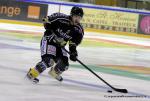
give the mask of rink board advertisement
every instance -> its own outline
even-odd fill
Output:
[[[90,28],[100,30],[98,29],[107,30],[118,31],[122,32],[126,32],[137,33],[138,23],[139,18],[139,14],[123,12],[119,12],[107,10],[103,10],[97,9],[87,8],[83,7],[84,13],[85,13],[83,18],[82,21],[82,25],[86,28]],[[70,14],[70,9],[71,11],[72,6],[63,6],[63,4],[60,8],[60,11],[61,13]],[[53,12],[50,10],[48,10],[48,13]],[[57,9],[59,8],[58,6]],[[49,6],[51,6],[50,4]]]
[[[82,25],[86,28],[90,28],[100,30],[98,29],[107,30],[115,31],[126,32],[137,33],[138,29],[138,26],[139,14],[126,12],[120,12],[108,10],[96,9],[91,8],[87,8],[83,7],[84,13],[85,13],[82,21]],[[72,7],[71,6],[67,6],[61,5],[60,10],[61,13],[69,14]],[[49,14],[49,11],[48,12]]]
[[[124,12],[120,12],[105,10],[95,9],[87,8],[83,8],[85,13],[85,15],[82,22],[85,27],[90,28],[96,29],[111,30],[116,31],[129,32],[136,33],[137,31],[138,24],[138,20],[139,14],[130,13]]]
[[[83,9],[85,14],[82,21],[84,28],[89,28],[99,30],[106,30],[131,33],[136,33],[150,35],[149,32],[150,32],[149,15],[144,15],[137,13],[121,11],[110,10],[94,8],[82,7],[82,5],[80,5]],[[52,13],[59,12],[67,14],[70,14],[70,11],[73,5],[71,5],[67,4],[67,5],[59,3],[40,4],[40,2],[38,3],[29,2],[25,2],[25,0],[20,1],[8,0],[1,0],[0,5],[0,18],[3,19],[19,20],[23,21],[38,22],[42,22],[42,17],[47,15],[51,15]]]
[[[149,35],[150,35],[150,15],[140,15],[139,20],[138,33]]]
[[[38,22],[42,22],[42,17],[47,15],[48,5],[44,4],[30,3],[25,2],[21,2],[10,0],[2,0],[4,1],[0,1],[0,18],[3,19],[21,20],[24,21]]]

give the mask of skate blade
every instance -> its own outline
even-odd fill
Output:
[[[63,78],[61,77],[56,77],[58,76],[54,73],[50,71],[48,72],[49,76],[50,76],[60,82],[64,81],[63,80]]]
[[[61,82],[63,81],[63,80],[62,76],[61,78],[54,78],[57,80]]]
[[[27,75],[24,77],[24,81],[25,80],[33,84],[35,84],[39,83],[39,80],[37,79],[33,79],[29,78]]]

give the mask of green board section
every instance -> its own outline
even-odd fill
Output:
[[[91,65],[87,65],[88,67],[92,69],[92,70],[96,72],[100,72],[110,74],[121,76],[132,78],[137,79],[145,80],[150,81],[150,75],[144,76],[146,74],[143,74],[132,72],[121,70],[114,69],[110,68],[102,67]],[[84,69],[84,67],[80,65],[72,64],[69,65],[72,67],[77,68]]]
[[[117,48],[138,48],[136,47],[127,45],[119,43],[107,42],[101,41],[97,41],[88,39],[84,39],[81,45],[79,46],[84,47],[102,47]],[[42,35],[27,34],[11,32],[12,33],[8,32],[0,32],[0,35],[3,35],[10,36],[24,40],[35,41],[36,42],[40,42]]]

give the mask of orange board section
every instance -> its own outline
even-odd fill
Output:
[[[28,18],[39,19],[40,13],[40,7],[36,6],[29,6],[28,9]]]

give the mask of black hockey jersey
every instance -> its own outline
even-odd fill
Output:
[[[71,16],[63,14],[64,13],[55,13],[49,16],[47,16],[47,21],[45,21],[44,26],[46,30],[45,36],[48,36],[52,34],[52,32],[56,34],[57,36],[62,38],[66,41],[69,41],[70,43],[75,45],[76,46],[80,44],[83,38],[84,32],[83,28],[80,24],[74,25],[71,24]]]

